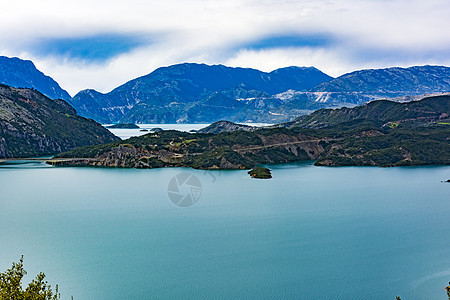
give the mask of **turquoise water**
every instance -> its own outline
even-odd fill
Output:
[[[181,298],[212,299],[248,298],[255,299],[394,299],[398,294],[404,299],[447,299],[444,289],[450,279],[450,183],[440,182],[450,178],[450,167],[384,168],[356,167],[335,168],[315,167],[308,163],[270,166],[275,177],[271,180],[250,179],[245,171],[205,171],[176,168],[147,170],[91,168],[56,168],[37,163],[0,165],[0,270],[4,271],[23,254],[28,274],[24,280],[27,284],[38,272],[44,271],[50,284],[58,283],[64,299],[120,299]],[[177,207],[168,198],[167,187],[172,177],[183,172],[196,176],[203,186],[197,204],[186,208]],[[178,193],[190,193],[183,186]]]

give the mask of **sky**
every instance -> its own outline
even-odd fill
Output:
[[[77,0],[2,0],[0,15],[0,55],[32,60],[39,70],[52,77],[73,96],[80,90],[92,88],[104,93],[136,77],[148,74],[159,67],[186,62],[221,64],[234,67],[247,67],[267,71],[289,66],[313,66],[332,76],[336,77],[348,72],[365,68],[404,67],[429,64],[450,66],[450,0],[228,0],[224,1],[198,0]]]

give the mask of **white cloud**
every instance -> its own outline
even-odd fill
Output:
[[[55,79],[72,94],[84,88],[93,88],[105,92],[137,76],[146,74],[158,67],[187,61],[224,64],[269,70],[290,65],[312,65],[334,76],[356,69],[400,65],[404,66],[424,63],[437,64],[450,64],[450,36],[447,31],[450,26],[450,7],[447,0],[371,0],[367,1],[345,0],[232,0],[222,1],[200,0],[172,0],[158,1],[136,0],[121,1],[115,0],[81,0],[77,1],[59,0],[4,0],[0,14],[0,54],[33,60],[40,69]],[[101,63],[35,53],[30,45],[41,39],[94,36],[101,33],[139,34],[159,37],[153,44],[145,45]],[[260,49],[250,49],[253,42],[272,36],[293,35],[312,36],[316,34],[329,36],[333,42],[326,45]]]

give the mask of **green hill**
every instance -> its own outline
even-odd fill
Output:
[[[4,85],[0,85],[0,158],[27,157],[46,155],[67,151],[80,146],[93,145],[112,142],[119,139],[95,121],[78,116],[73,108],[66,102],[62,100],[51,100],[36,90],[14,88]]]
[[[336,125],[345,122],[365,119],[375,121],[381,121],[386,126],[398,126],[402,127],[417,126],[435,122],[446,122],[449,120],[450,108],[450,96],[437,96],[425,98],[424,100],[403,103],[394,102],[385,100],[373,101],[365,105],[353,108],[327,109],[319,110],[309,115],[302,116],[287,125],[290,127],[317,128],[322,128]]]

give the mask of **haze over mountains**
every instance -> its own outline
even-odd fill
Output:
[[[450,92],[450,68],[442,66],[421,66],[406,68],[371,69],[357,71],[333,78],[313,67],[291,67],[278,69],[269,73],[253,69],[233,68],[224,66],[187,63],[160,68],[147,75],[131,80],[108,93],[103,93],[93,90],[82,90],[72,98],[53,81],[49,80],[46,85],[41,83],[50,78],[37,70],[31,62],[18,59],[3,57],[0,61],[0,75],[0,81],[15,87],[32,87],[53,99],[58,98],[66,99],[77,111],[79,115],[104,123],[207,123],[223,120],[238,122],[259,122],[276,123],[289,121],[318,109],[331,107],[354,106],[371,100],[388,98],[411,97],[427,94],[444,93]]]

